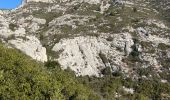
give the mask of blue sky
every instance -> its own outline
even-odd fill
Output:
[[[0,9],[13,9],[19,6],[22,2],[22,0],[0,0]]]

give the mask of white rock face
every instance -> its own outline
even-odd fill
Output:
[[[98,70],[101,69],[105,66],[104,64],[100,58],[99,55],[100,51],[105,51],[105,52],[109,50],[110,48],[110,46],[104,43],[106,42],[102,40],[100,41],[98,41],[97,38],[91,37],[77,37],[73,39],[65,39],[60,42],[61,43],[56,44],[53,48],[54,51],[64,50],[60,56],[60,57],[58,60],[59,62],[65,70],[68,66],[69,67],[76,72],[77,75],[94,75],[99,76],[100,70]],[[99,67],[99,69],[97,68]]]
[[[19,28],[12,33],[12,34],[16,36],[25,36],[26,34],[25,30],[26,31],[24,28]]]
[[[18,38],[14,40],[9,40],[8,43],[12,45],[16,48],[20,50],[26,54],[34,59],[35,59],[39,61],[43,62],[47,61],[46,48],[42,47],[41,43],[40,42],[36,37],[32,36],[26,36],[26,38],[25,36],[26,40],[19,38]]]
[[[110,3],[109,5],[108,1],[106,1],[108,2],[104,1],[101,3],[100,10],[101,8],[101,12],[103,15],[104,11],[108,10],[109,6],[110,8]]]
[[[128,33],[125,33],[121,34],[117,34],[113,36],[114,38],[112,42],[112,44],[113,46],[121,49],[121,50],[126,52],[126,55],[130,55],[128,54],[132,51],[131,46],[135,44],[134,43],[132,39],[132,36]]]
[[[9,24],[6,19],[2,16],[0,14],[0,36],[4,38],[6,38],[12,34],[11,30],[9,28]]]
[[[44,19],[37,18],[33,17],[32,21],[38,24],[41,24],[42,25],[46,23],[46,20]]]
[[[35,31],[39,29],[39,25],[45,24],[46,22],[46,20],[32,17],[30,16],[25,19],[24,18],[20,19],[17,23],[18,26],[15,31],[12,31],[9,27],[9,21],[7,19],[0,15],[0,26],[1,24],[0,31],[0,36],[2,41],[4,41],[4,40],[10,44],[14,46],[14,48],[16,48],[20,50],[26,54],[34,59],[38,60],[39,61],[43,62],[47,61],[46,48],[42,47],[41,43],[40,42],[36,37],[32,36],[26,36],[26,32],[25,28],[30,28],[30,32],[34,33]],[[27,20],[28,20],[32,21],[31,25]]]
[[[32,33],[35,33],[38,29],[39,31],[40,25],[44,25],[46,22],[46,20],[44,19],[37,18],[32,16],[31,14],[30,16],[29,16],[25,18],[18,19],[17,24],[21,27],[25,28],[26,29],[30,29],[28,30]]]
[[[63,39],[58,43],[54,46],[52,50],[58,52],[62,51],[60,54],[59,58],[57,59],[58,61],[61,65],[63,69],[65,69],[69,67],[74,71],[75,71],[77,75],[88,75],[93,76],[91,75],[100,76],[101,72],[101,68],[102,69],[106,67],[111,67],[112,71],[116,71],[120,67],[125,67],[124,63],[122,63],[122,58],[123,58],[125,54],[124,49],[123,51],[119,51],[115,48],[119,47],[123,49],[127,48],[129,52],[131,51],[130,48],[133,44],[133,42],[131,38],[127,33],[122,33],[124,34],[117,34],[114,36],[113,37],[113,41],[110,41],[110,42],[105,39],[101,37],[89,37],[91,36],[83,37],[83,36],[72,38],[74,39]],[[103,57],[100,55],[102,52]]]
[[[141,54],[141,58],[144,62],[145,61],[149,63],[148,65],[150,65],[155,68],[160,68],[161,66],[158,62],[154,54],[150,55],[152,54],[143,54],[145,53]],[[149,67],[144,65],[141,67],[145,67],[143,68],[147,67]]]

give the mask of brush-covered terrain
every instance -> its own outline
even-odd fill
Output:
[[[170,0],[25,0],[22,6],[16,9],[10,10],[0,10],[0,38],[2,42],[0,48],[0,99],[4,100],[8,99],[12,99],[16,100],[29,99],[43,100],[47,99],[52,100],[130,100],[170,100]]]
[[[119,73],[113,75],[109,68],[104,70],[103,71],[104,76],[100,78],[94,77],[84,76],[76,77],[75,73],[69,69],[62,70],[57,62],[53,61],[49,61],[45,63],[37,62],[19,51],[0,44],[0,99],[3,100],[35,100],[33,99],[40,100],[113,100],[117,98],[124,100],[139,100],[149,100],[150,98],[159,100],[162,99],[169,99],[168,95],[170,94],[170,83],[162,83],[158,81],[160,80],[155,79],[151,80],[147,80],[141,79],[137,81],[133,81],[131,78],[124,79],[124,77]],[[135,93],[134,90],[132,90],[135,89]]]

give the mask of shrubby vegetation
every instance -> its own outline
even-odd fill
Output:
[[[6,48],[0,44],[0,100],[6,100],[10,99],[19,100],[35,100],[33,99],[40,100],[114,100],[116,94],[118,99],[124,100],[128,98],[130,100],[145,100],[152,99],[156,100],[165,99],[170,99],[168,96],[170,95],[170,83],[161,83],[158,79],[149,80],[143,79],[133,80],[129,78],[124,78],[123,73],[116,74],[112,73],[109,68],[103,69],[104,76],[99,78],[95,77],[84,76],[76,77],[74,73],[70,69],[64,70],[61,69],[59,64],[54,61],[50,61],[44,64],[35,61],[23,54],[17,50]],[[134,94],[127,93],[123,88],[123,86],[134,89]],[[139,71],[141,75],[147,75],[148,73],[143,72]]]
[[[4,48],[1,44],[0,46],[0,95],[0,99],[3,100],[13,99],[18,100],[35,100],[33,99],[40,100],[93,100],[95,99],[92,99],[96,97],[92,91],[81,84],[76,80],[75,76],[70,74],[65,71],[61,70],[57,62],[49,62],[44,65],[35,61],[31,60],[30,58],[16,50]]]
[[[168,100],[170,99],[169,94],[170,96],[170,84],[168,83],[162,83],[156,79],[151,80],[143,79],[141,78],[137,80],[133,80],[130,78],[123,78],[123,77],[120,73],[119,76],[113,76],[113,74],[108,75],[108,74],[101,78],[100,78],[84,76],[85,77],[79,77],[79,81],[81,82],[88,87],[89,87],[94,90],[97,94],[101,96],[102,100],[112,100],[116,99],[116,94],[118,100],[147,100],[151,99],[156,100],[164,100],[162,99]],[[123,86],[127,87],[128,88],[132,88],[134,91],[134,93],[132,94],[125,91],[124,92]]]

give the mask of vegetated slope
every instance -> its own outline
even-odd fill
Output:
[[[107,72],[105,69],[104,73],[105,73],[104,77],[90,77],[88,76],[78,77],[80,82],[81,82],[86,86],[90,87],[92,89],[99,95],[100,95],[101,100],[140,100],[151,100],[149,99],[158,100],[168,100],[170,99],[169,94],[170,96],[170,84],[168,83],[164,83],[160,82],[157,78],[153,78],[152,80],[143,79],[141,78],[137,81],[133,80],[135,79],[127,78],[123,78],[125,77],[121,75],[121,73],[114,74],[114,76],[107,68]],[[145,73],[144,70],[143,73]],[[147,70],[146,71],[147,73]]]
[[[0,21],[1,25],[0,32],[1,40],[15,48],[20,50],[34,59],[44,62],[50,60],[58,61],[63,69],[69,68],[74,71],[79,75],[102,76],[101,70],[107,67],[111,68],[113,73],[118,71],[123,72],[129,77],[143,77],[137,73],[136,69],[142,69],[144,70],[149,67],[153,73],[158,72],[157,76],[159,76],[160,80],[169,80],[166,74],[165,77],[160,77],[163,76],[158,74],[169,73],[170,43],[170,31],[168,19],[162,14],[164,11],[169,12],[163,8],[164,5],[167,10],[169,8],[167,0],[159,1],[161,4],[160,9],[156,8],[158,4],[157,0],[147,1],[149,0],[108,0],[104,1],[98,0],[53,0],[55,3],[47,2],[28,2],[22,7],[0,15]],[[152,78],[152,75],[146,77]],[[33,1],[37,0],[30,0]]]
[[[0,96],[0,100],[30,100],[60,100],[86,100],[95,98],[92,91],[81,84],[75,79],[75,76],[60,69],[58,64],[54,62],[49,62],[44,65],[33,60],[28,57],[20,52],[16,50],[7,48],[1,45],[0,43]]]
[[[64,72],[58,68],[53,66],[54,62],[48,63],[44,66],[41,66],[50,74],[48,78],[51,77],[56,81],[54,77],[58,76],[58,71],[62,71],[64,77],[60,77],[61,80],[68,80],[68,76],[72,77],[70,73],[75,77],[75,74],[80,77],[78,77],[79,82],[92,89],[97,96],[89,96],[95,98],[84,98],[82,95],[87,95],[83,92],[80,98],[78,94],[79,99],[103,100],[125,99],[132,100],[165,99],[169,100],[170,98],[169,86],[170,78],[170,37],[169,8],[169,0],[53,0],[43,2],[33,2],[36,1],[42,1],[40,0],[27,0],[32,2],[28,2],[22,7],[18,9],[10,11],[1,15],[0,16],[0,39],[5,43],[10,45],[11,47],[16,48],[33,58],[39,61],[45,62],[49,60],[56,61],[60,63],[62,69],[71,68],[75,73],[69,71]],[[77,94],[72,88],[67,91],[73,90],[73,93],[64,92],[69,88],[62,89],[61,94],[65,95],[66,99],[74,99]],[[73,81],[64,81],[68,83]],[[47,64],[49,68],[46,68]],[[30,97],[34,98],[36,97],[32,96]],[[55,2],[51,3],[51,1]]]
[[[126,99],[127,98],[137,100],[135,99],[142,100],[146,100],[150,98],[154,99],[158,99],[169,98],[168,96],[170,93],[170,83],[160,83],[157,79],[149,80],[144,80],[142,79],[138,81],[134,81],[130,79],[124,79],[120,72],[113,75],[110,70],[111,69],[106,69],[101,72],[105,75],[100,78],[87,76],[81,77],[75,77],[75,73],[68,69],[63,71],[59,67],[58,63],[51,61],[48,62],[44,65],[31,59],[17,50],[11,49],[4,47],[1,43],[0,48],[0,99],[3,100],[11,99],[18,100],[22,99],[27,100],[31,100],[35,99],[40,100],[70,100],[114,100],[114,98]]]
[[[155,8],[161,13],[162,13],[163,18],[167,20],[169,23],[170,21],[170,1],[168,0],[151,0],[151,5]]]

